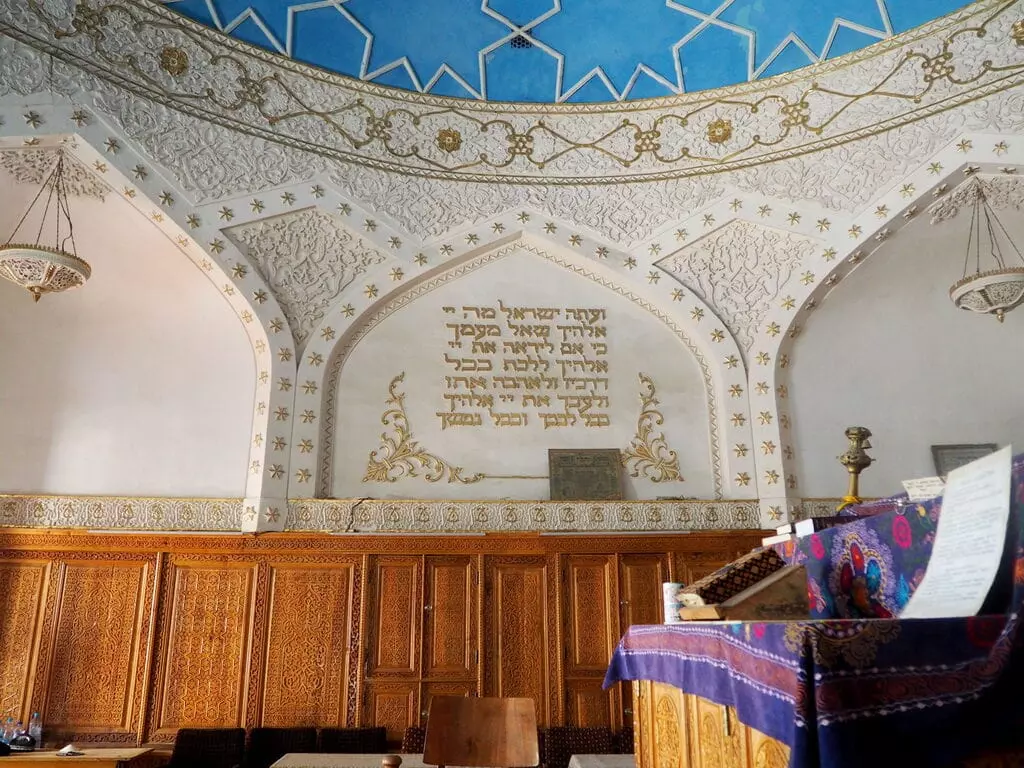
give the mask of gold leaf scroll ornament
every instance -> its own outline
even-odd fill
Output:
[[[478,473],[466,478],[462,477],[463,467],[449,465],[446,461],[422,448],[412,436],[411,426],[404,407],[404,394],[398,389],[405,376],[404,371],[390,381],[389,396],[385,403],[388,407],[380,419],[388,429],[381,435],[382,446],[370,453],[364,482],[384,482],[393,483],[405,477],[422,477],[429,482],[439,482],[447,476],[447,483],[473,484],[485,478],[484,474]]]
[[[657,407],[659,403],[652,378],[641,372],[639,376],[641,387],[641,412],[638,419],[636,434],[622,456],[623,466],[630,470],[630,475],[635,478],[644,477],[656,482],[683,481],[679,468],[679,461],[676,452],[669,448],[663,431],[655,433],[655,428],[664,424],[664,417]]]

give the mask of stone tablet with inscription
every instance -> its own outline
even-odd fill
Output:
[[[621,468],[621,452],[617,449],[549,449],[550,500],[621,500],[623,496]]]

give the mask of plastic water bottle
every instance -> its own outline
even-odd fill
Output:
[[[25,733],[25,730],[23,722],[19,720],[16,724],[13,732],[11,736],[12,740],[14,736],[16,736]]]
[[[0,732],[0,740],[4,743],[9,743],[10,739],[13,735],[13,718],[9,716],[6,721]]]
[[[28,730],[29,735],[34,739],[37,748],[41,748],[42,744],[42,722],[38,712],[34,712],[31,717]]]

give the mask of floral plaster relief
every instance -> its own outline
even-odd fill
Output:
[[[317,324],[347,286],[373,266],[382,262],[385,257],[346,229],[332,217],[315,208],[303,210],[231,228],[225,232],[242,247],[273,290],[301,347]]]
[[[717,311],[744,348],[749,351],[754,342],[757,326],[797,267],[815,249],[814,239],[740,220],[735,220],[661,261],[659,265],[686,285]]]

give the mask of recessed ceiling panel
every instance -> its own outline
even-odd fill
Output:
[[[168,7],[227,34],[285,56],[361,80],[421,92],[479,100],[560,103],[623,101],[712,89],[780,74],[856,50],[926,23],[968,4],[963,0],[310,0],[164,0]]]

